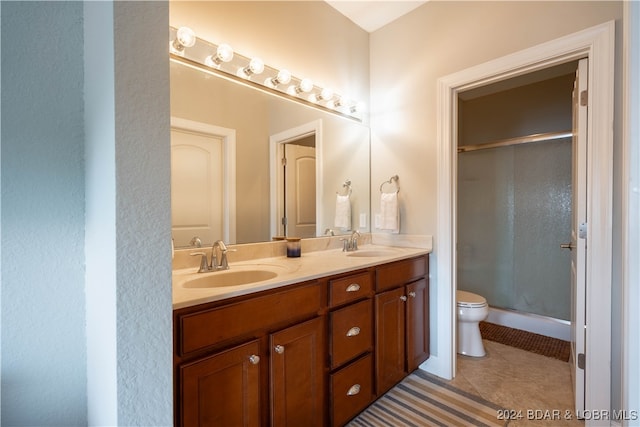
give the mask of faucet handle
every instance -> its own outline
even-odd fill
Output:
[[[343,247],[342,251],[345,252],[349,251],[350,243],[348,239],[346,238],[340,238],[340,242],[341,240],[343,243]]]
[[[207,257],[207,254],[204,252],[197,252],[193,253],[190,253],[191,256],[201,256],[201,260],[200,265],[198,272],[199,273],[206,272],[210,269],[209,268]]]

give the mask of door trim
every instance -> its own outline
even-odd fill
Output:
[[[236,133],[235,129],[226,128],[209,124],[176,117],[171,117],[171,129],[180,129],[218,137],[222,138],[223,144],[222,148],[223,166],[222,176],[224,177],[223,182],[223,204],[222,208],[223,230],[223,235],[222,239],[225,243],[230,244],[236,243]]]
[[[436,352],[421,368],[445,378],[451,378],[455,375],[456,339],[455,285],[456,281],[455,247],[456,237],[456,184],[457,98],[459,92],[582,58],[589,57],[589,80],[590,106],[588,114],[588,189],[589,197],[587,209],[589,250],[586,275],[587,285],[587,349],[586,408],[610,409],[611,315],[613,144],[614,65],[615,21],[606,23],[487,62],[438,79],[438,108],[437,112],[438,168],[437,200],[438,236],[435,247],[437,292],[431,307],[437,307]]]
[[[307,135],[315,134],[316,164],[316,236],[322,236],[322,224],[324,224],[321,206],[323,193],[323,167],[322,118],[308,123],[289,129],[270,136],[269,143],[270,158],[269,162],[270,176],[270,234],[272,238],[278,234],[278,222],[280,217],[278,214],[278,172],[277,161],[279,144],[284,144],[300,138]]]

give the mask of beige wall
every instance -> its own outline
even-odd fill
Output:
[[[621,208],[620,193],[622,164],[621,133],[622,90],[621,83],[622,56],[621,43],[623,2],[559,2],[486,2],[482,1],[466,2],[430,1],[424,5],[371,35],[371,110],[372,160],[371,169],[372,195],[377,191],[377,183],[396,173],[401,177],[401,212],[402,234],[432,234],[437,242],[437,143],[436,137],[437,97],[437,82],[439,78],[500,57],[612,20],[616,21],[614,152],[614,198],[612,304],[612,408],[621,408],[621,350],[622,346],[620,309],[622,298],[620,272],[623,258],[620,254],[621,227],[620,222]],[[433,283],[438,286],[438,273],[433,269]],[[438,254],[434,253],[431,262],[434,267]],[[373,214],[376,210],[376,202],[372,200]]]
[[[622,6],[619,2],[465,2],[431,1],[371,35],[371,65],[372,195],[376,192],[380,182],[395,174],[399,174],[402,190],[401,196],[403,205],[401,211],[402,233],[437,235],[436,214],[436,172],[437,168],[436,113],[436,91],[438,78],[505,55],[611,20],[622,20]],[[376,210],[376,202],[372,201],[374,215]]]

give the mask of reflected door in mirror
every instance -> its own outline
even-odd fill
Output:
[[[202,242],[212,242],[223,237],[222,165],[222,139],[216,136],[200,134],[180,129],[171,129],[171,185],[172,233],[176,246],[188,246],[193,237],[198,236]]]
[[[285,178],[285,207],[287,222],[286,235],[301,237],[315,237],[316,233],[316,167],[315,148],[291,143],[284,145],[286,162]]]

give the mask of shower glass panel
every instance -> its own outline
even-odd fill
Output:
[[[559,245],[571,239],[571,139],[565,139],[458,153],[457,283],[458,289],[474,292],[485,297],[491,306],[566,320],[570,320],[570,253]]]

